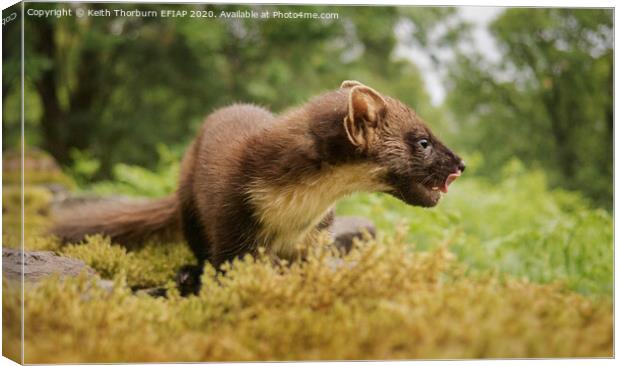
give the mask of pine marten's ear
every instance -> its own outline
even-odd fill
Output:
[[[352,88],[349,94],[348,107],[348,111],[347,115],[344,119],[344,126],[349,139],[354,145],[365,149],[372,143],[376,135],[375,131],[380,124],[386,112],[386,103],[383,97],[377,92],[371,88],[361,85],[357,85]]]
[[[340,89],[351,88],[355,86],[364,86],[361,82],[354,80],[346,80],[342,82],[340,86]]]

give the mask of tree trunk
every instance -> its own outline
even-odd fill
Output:
[[[553,86],[549,92],[543,98],[545,107],[550,118],[552,135],[553,135],[557,149],[556,155],[558,164],[562,173],[567,180],[572,181],[575,175],[575,166],[577,162],[577,155],[571,143],[570,133],[572,123],[575,119],[569,113],[565,113],[561,92],[561,81],[557,77],[553,82]]]
[[[41,124],[43,136],[43,147],[61,164],[66,164],[69,160],[69,150],[65,143],[66,127],[63,122],[66,115],[61,106],[57,91],[56,69],[52,66],[43,71],[39,79],[35,81],[35,86],[40,96],[43,108],[43,114],[41,120]],[[56,44],[54,34],[54,29],[48,21],[41,19],[35,19],[31,23],[35,29],[31,34],[38,39],[35,42],[36,51],[51,61],[51,65],[55,65],[56,57]]]

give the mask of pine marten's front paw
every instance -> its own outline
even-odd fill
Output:
[[[199,291],[201,286],[200,279],[202,272],[202,267],[197,265],[185,265],[179,269],[176,275],[175,280],[180,293],[183,296],[187,296],[192,294],[196,295]]]

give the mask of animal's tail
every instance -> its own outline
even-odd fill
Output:
[[[128,203],[108,203],[90,204],[79,207],[68,209],[66,213],[59,213],[51,230],[51,234],[55,235],[65,243],[78,242],[83,240],[85,236],[98,233],[110,236],[113,242],[119,243],[129,247],[138,245],[153,237],[159,237],[170,238],[180,233],[180,212],[178,202],[175,194],[165,198],[148,202]]]

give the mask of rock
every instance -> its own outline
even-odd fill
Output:
[[[25,284],[30,285],[35,285],[40,281],[52,275],[58,275],[62,278],[69,277],[75,277],[84,272],[90,277],[96,278],[95,285],[103,289],[108,292],[112,292],[114,285],[113,281],[97,278],[95,270],[88,266],[82,261],[66,257],[63,257],[49,251],[25,251],[23,259],[24,277]],[[2,264],[3,278],[12,281],[21,281],[22,260],[21,251],[13,249],[2,248]],[[84,294],[84,299],[88,299],[88,294]]]
[[[335,217],[335,218],[330,230],[334,238],[334,243],[339,249],[345,253],[349,252],[353,245],[354,238],[363,239],[365,230],[372,237],[374,238],[376,234],[376,229],[374,224],[371,220],[362,217],[348,216]]]
[[[119,204],[124,204],[139,203],[147,201],[146,199],[130,198],[122,195],[101,197],[93,194],[80,194],[76,195],[70,194],[63,194],[62,192],[57,195],[55,195],[51,205],[51,209],[54,214],[59,213],[65,210],[69,210],[92,205]]]
[[[28,283],[35,283],[43,279],[52,275],[57,274],[61,277],[73,277],[78,275],[84,271],[90,275],[95,276],[95,271],[80,260],[59,256],[53,252],[45,251],[25,251],[23,259],[24,280]],[[21,280],[22,261],[21,250],[2,248],[2,269],[4,277],[10,280]]]

